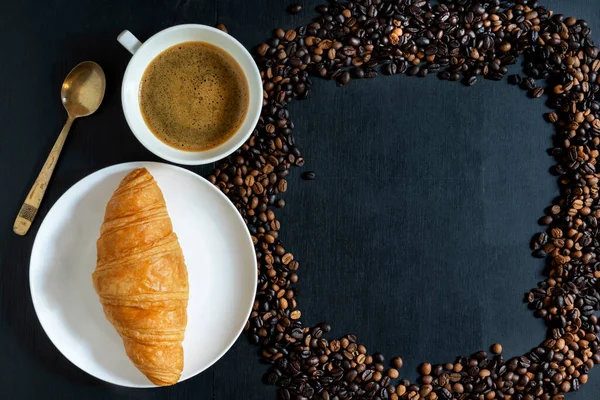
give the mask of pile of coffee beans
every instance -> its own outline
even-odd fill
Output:
[[[234,202],[251,232],[259,262],[257,295],[246,330],[250,342],[259,345],[263,359],[272,364],[264,380],[279,387],[280,399],[451,399],[562,400],[566,392],[575,391],[588,380],[588,371],[600,362],[599,322],[594,312],[600,308],[599,175],[595,168],[600,153],[599,50],[592,41],[586,21],[553,13],[535,1],[467,0],[446,0],[433,3],[428,0],[360,0],[342,3],[333,1],[317,8],[318,16],[310,23],[294,29],[275,29],[271,38],[256,48],[256,59],[263,81],[263,106],[260,121],[248,141],[216,169],[209,179]],[[293,99],[307,99],[311,93],[311,77],[323,77],[344,86],[354,80],[397,74],[422,77],[435,73],[439,78],[474,85],[482,79],[502,80],[515,62],[523,60],[522,75],[509,75],[508,82],[522,87],[532,99],[547,95],[547,104],[553,111],[546,116],[556,129],[552,154],[561,194],[539,221],[547,228],[532,240],[533,256],[548,258],[547,278],[525,296],[535,315],[547,321],[548,338],[528,354],[504,360],[500,344],[493,345],[490,354],[484,350],[447,364],[422,364],[417,382],[399,379],[403,359],[396,357],[388,363],[381,353],[370,354],[353,334],[337,339],[326,338],[331,327],[325,323],[305,328],[296,298],[299,263],[279,238],[280,225],[274,210],[286,206],[281,194],[287,191],[289,168],[305,164],[293,135],[294,126],[287,107]],[[315,179],[315,173],[306,174],[305,179]]]

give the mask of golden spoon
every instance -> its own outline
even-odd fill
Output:
[[[19,235],[25,235],[28,231],[37,212],[65,141],[73,122],[76,118],[88,116],[98,110],[103,98],[106,84],[104,71],[97,63],[87,61],[79,64],[69,72],[63,83],[61,90],[61,100],[68,114],[68,118],[43,167],[21,208],[13,226],[13,231]]]

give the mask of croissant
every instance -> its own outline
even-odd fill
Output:
[[[92,276],[94,287],[98,295],[106,317],[122,338],[127,355],[138,369],[153,383],[159,386],[174,385],[179,379],[183,369],[183,350],[182,343],[187,322],[187,308],[189,289],[187,272],[182,251],[172,225],[161,190],[151,174],[144,167],[133,171],[124,178],[108,202],[97,245],[97,264]]]

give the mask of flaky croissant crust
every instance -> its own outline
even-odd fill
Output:
[[[153,383],[160,386],[175,384],[180,378],[183,367],[183,350],[182,343],[187,322],[187,306],[189,289],[187,272],[182,251],[170,220],[161,190],[151,174],[144,167],[133,171],[124,178],[108,203],[97,246],[98,257],[93,282],[106,316],[122,338],[127,354],[134,364]]]

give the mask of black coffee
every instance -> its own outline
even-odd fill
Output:
[[[228,140],[239,128],[247,113],[249,101],[249,89],[245,75],[236,60],[225,51],[213,45],[202,42],[187,42],[169,48],[158,55],[149,65],[143,75],[139,96],[141,112],[148,127],[161,141],[175,148],[190,151],[201,151],[216,147]]]

